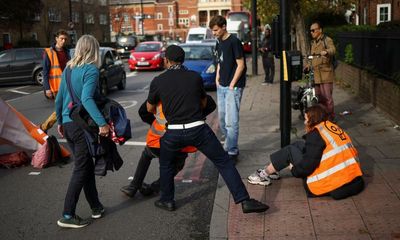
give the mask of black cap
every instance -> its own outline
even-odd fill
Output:
[[[172,45],[168,46],[165,52],[165,57],[169,60],[178,63],[182,63],[184,62],[185,54],[184,50],[179,46],[175,45]]]

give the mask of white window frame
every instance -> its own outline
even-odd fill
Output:
[[[168,7],[168,13],[172,13],[173,11],[173,7],[174,6],[170,5]]]
[[[72,16],[72,21],[75,23],[79,23],[80,21],[80,13],[76,11],[72,11],[72,15],[71,18]]]
[[[157,19],[162,19],[163,17],[163,16],[162,12],[157,12]]]
[[[108,24],[107,19],[107,14],[99,14],[99,24],[102,25],[106,25]]]
[[[102,6],[107,6],[107,0],[99,0],[99,5]]]
[[[157,30],[159,31],[163,31],[163,24],[157,24]]]
[[[85,23],[88,24],[93,24],[95,23],[94,14],[92,13],[86,13],[85,16]]]
[[[382,22],[387,22],[385,21],[381,21],[380,19],[381,13],[381,9],[386,8],[388,9],[388,17],[387,21],[391,21],[391,4],[389,3],[385,4],[377,4],[377,25]]]
[[[55,8],[49,8],[48,12],[49,22],[61,22],[61,11]]]

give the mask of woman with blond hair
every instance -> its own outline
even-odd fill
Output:
[[[95,99],[100,96],[98,86],[100,58],[99,53],[99,43],[92,35],[83,35],[77,42],[73,58],[68,62],[62,76],[62,80],[56,100],[56,110],[58,126],[58,131],[61,136],[66,138],[74,157],[74,166],[65,199],[62,218],[56,222],[60,227],[73,228],[80,228],[88,225],[91,221],[80,218],[75,212],[77,203],[82,189],[84,190],[85,196],[92,210],[92,219],[101,218],[104,212],[104,208],[99,199],[95,181],[94,168],[94,164],[84,137],[84,132],[82,128],[70,118],[70,106],[72,99],[69,93],[66,78],[68,72],[72,89],[90,116],[96,123],[99,127],[99,135],[105,137],[109,135],[109,126],[95,103]]]
[[[330,196],[336,200],[345,198],[357,194],[363,190],[364,186],[364,182],[362,178],[362,173],[358,161],[358,154],[349,137],[340,127],[328,120],[328,115],[322,107],[318,105],[307,108],[304,121],[306,133],[303,137],[305,142],[299,141],[285,147],[270,155],[271,163],[264,168],[259,169],[248,177],[248,182],[252,184],[264,185],[265,186],[271,184],[270,179],[279,179],[278,172],[284,168],[289,167],[293,176],[304,179],[304,186],[308,197],[325,196]]]

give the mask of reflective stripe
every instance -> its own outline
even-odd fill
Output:
[[[164,130],[161,131],[156,129],[153,124],[152,124],[150,128],[153,133],[160,136],[160,137],[163,136],[166,131]]]
[[[49,76],[49,79],[61,78],[61,75],[51,75],[53,76]]]
[[[351,158],[321,173],[314,176],[310,177],[307,178],[307,184],[309,184],[325,178],[353,164],[357,163],[356,159],[355,158]]]
[[[334,148],[328,152],[322,155],[321,162],[333,156],[346,150],[354,147],[352,143],[347,143],[343,145],[338,147]]]
[[[327,138],[333,147],[333,148],[337,148],[338,147],[335,141],[331,135],[329,134],[325,128],[326,127],[322,125],[318,127],[320,128],[319,129],[322,134]]]
[[[60,66],[56,65],[57,66],[51,66],[51,68],[60,68],[61,70]]]

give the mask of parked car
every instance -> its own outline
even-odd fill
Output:
[[[32,84],[32,83],[41,85],[43,84],[42,61],[43,48],[19,48],[15,49],[11,49],[0,52],[0,84],[5,85],[9,85]]]
[[[128,58],[129,58],[130,54],[130,51],[134,49],[137,46],[138,42],[138,38],[135,36],[119,36],[116,43],[117,48],[117,52],[119,53],[121,57]]]
[[[120,90],[126,89],[126,75],[123,62],[122,62],[121,58],[115,49],[107,47],[100,47],[100,54],[101,60],[100,73],[99,86],[102,94],[107,96],[109,89],[115,86]],[[74,54],[75,49],[71,49],[71,58]]]
[[[183,65],[189,69],[198,72],[202,77],[205,88],[215,89],[216,85],[215,83],[216,73],[216,68],[215,47],[215,43],[188,43],[184,44],[179,44],[185,52],[185,60]]]
[[[130,71],[138,70],[161,69],[163,69],[163,60],[162,56],[165,49],[163,42],[157,41],[150,41],[144,42],[138,44],[138,45],[135,49],[131,51],[130,59],[128,61]]]

